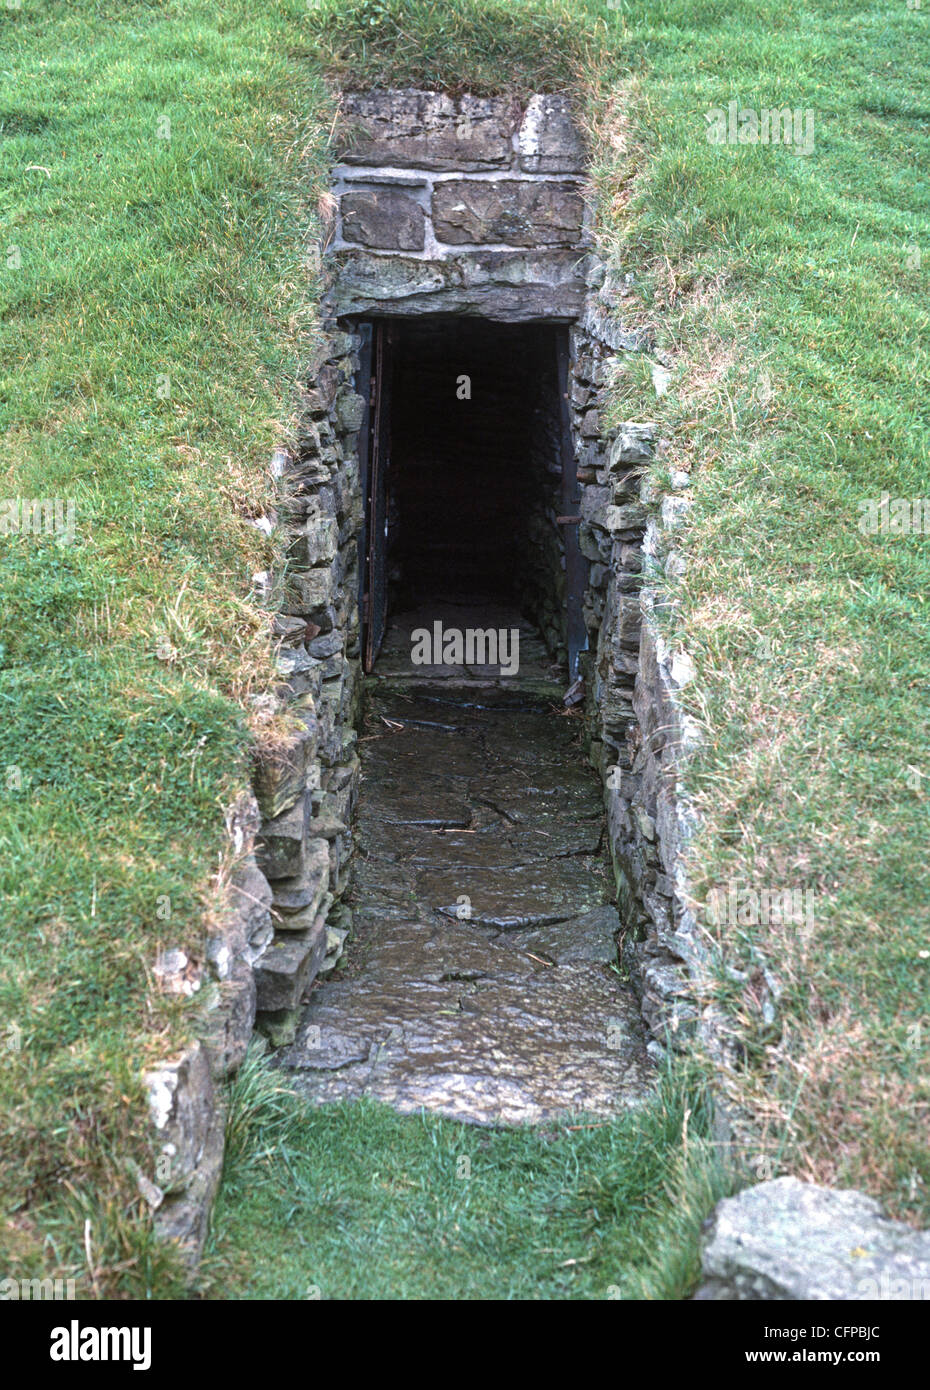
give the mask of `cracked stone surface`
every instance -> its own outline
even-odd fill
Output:
[[[300,1091],[316,1104],[369,1094],[405,1113],[423,1108],[479,1125],[539,1122],[567,1112],[608,1115],[640,1102],[653,1080],[635,996],[614,971],[617,931],[598,780],[579,763],[578,722],[559,713],[557,686],[546,699],[531,671],[524,689],[505,679],[478,686],[467,681],[375,682],[360,746],[363,769],[354,896],[355,928],[344,968],[315,987],[294,1044],[277,1057]]]

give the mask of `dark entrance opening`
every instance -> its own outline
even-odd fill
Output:
[[[363,326],[362,386],[367,385],[368,410],[360,442],[365,518],[360,573],[364,667],[371,672],[391,620],[407,631],[439,621],[502,625],[517,615],[537,628],[552,659],[576,674],[577,653],[585,643],[582,607],[586,568],[577,547],[577,486],[566,396],[568,333],[564,325],[504,324],[475,318],[435,317],[375,320]]]

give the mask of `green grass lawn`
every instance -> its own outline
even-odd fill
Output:
[[[206,1296],[225,1298],[449,1299],[677,1298],[691,1291],[699,1274],[698,1233],[706,1212],[730,1188],[709,1136],[709,1113],[699,1085],[666,1079],[657,1098],[639,1112],[610,1121],[579,1119],[537,1129],[488,1130],[425,1114],[404,1118],[376,1102],[343,1103],[314,1110],[282,1090],[288,1080],[266,1069],[257,1053],[251,1056],[234,1084],[227,1161],[214,1238],[204,1261],[201,1285]]]
[[[695,897],[730,880],[759,888],[808,890],[814,907],[810,929],[746,925],[720,935],[726,961],[751,973],[747,988],[725,987],[723,997],[748,1061],[730,1087],[760,1128],[759,1157],[780,1157],[797,1175],[875,1190],[898,1214],[925,1222],[930,1214],[928,1003],[930,999],[930,765],[926,753],[930,718],[930,535],[863,535],[858,526],[864,499],[930,495],[928,381],[930,292],[930,109],[927,100],[928,14],[896,4],[785,4],[766,14],[754,6],[681,3],[623,6],[615,19],[618,61],[606,60],[590,104],[601,137],[599,183],[609,245],[642,278],[641,311],[655,320],[674,369],[669,392],[658,401],[632,363],[618,380],[618,411],[659,418],[674,443],[664,464],[693,470],[695,508],[685,543],[690,567],[678,585],[678,630],[697,666],[687,703],[705,727],[705,749],[690,777],[704,826],[691,861]],[[753,108],[788,106],[814,112],[814,152],[707,143],[703,113],[734,98]],[[758,970],[773,970],[783,991],[774,1028],[758,1008]],[[627,118],[607,110],[604,96],[629,82]]]
[[[247,779],[248,695],[271,675],[267,623],[250,599],[251,575],[269,561],[265,540],[246,520],[267,504],[267,462],[291,411],[291,384],[308,338],[314,286],[303,262],[312,217],[313,162],[326,130],[326,97],[308,67],[287,55],[300,24],[271,4],[52,4],[0,10],[0,176],[2,360],[0,371],[0,493],[5,497],[74,499],[76,537],[9,535],[0,540],[0,894],[0,1017],[4,1270],[24,1276],[47,1262],[104,1291],[147,1289],[164,1261],[152,1251],[131,1165],[150,1163],[139,1074],[143,1064],[171,1054],[193,1022],[153,991],[150,970],[158,947],[179,944],[197,957],[223,842],[223,809]],[[90,1218],[92,1281],[82,1232]]]
[[[930,538],[862,535],[856,524],[862,499],[928,492],[927,344],[930,225],[927,13],[895,0],[770,6],[712,0],[528,3],[506,0],[370,0],[65,3],[0,10],[0,495],[75,500],[76,538],[0,537],[0,706],[0,1020],[4,1271],[76,1273],[89,1293],[176,1292],[176,1274],[151,1241],[132,1166],[147,1159],[139,1069],[190,1036],[193,1014],[155,994],[148,971],[159,945],[198,951],[223,843],[223,808],[246,779],[251,695],[270,679],[266,620],[250,599],[250,576],[270,561],[262,534],[245,523],[268,503],[267,457],[291,419],[293,383],[309,351],[316,286],[307,260],[332,110],[324,69],[349,85],[414,82],[483,90],[576,86],[593,134],[603,247],[637,281],[623,312],[654,322],[673,377],[661,400],[637,360],[622,361],[614,394],[618,418],[659,418],[673,446],[662,464],[692,469],[695,496],[676,622],[698,668],[688,701],[707,735],[690,781],[705,822],[690,865],[696,894],[732,879],[761,888],[807,887],[817,904],[811,933],[748,926],[721,943],[730,965],[775,971],[782,989],[776,1025],[763,1021],[754,984],[722,988],[747,1063],[727,1085],[758,1123],[758,1153],[805,1177],[868,1186],[909,1219],[927,1218],[930,1166],[926,1148],[930,875],[927,865]],[[261,1105],[229,1172],[210,1287],[233,1296],[300,1288],[365,1293],[422,1289],[406,1252],[416,1216],[420,1254],[442,1236],[462,1269],[458,1297],[481,1292],[480,1260],[490,1252],[502,1272],[495,1291],[603,1296],[603,1287],[683,1290],[689,1277],[646,1270],[636,1243],[671,1219],[659,1192],[687,1167],[678,1110],[667,1099],[636,1127],[540,1136],[484,1134],[362,1110],[295,1118],[293,1100]],[[731,101],[814,111],[814,152],[708,145],[704,112]],[[350,1199],[374,1225],[380,1270],[346,1273],[365,1226],[346,1214]],[[479,1186],[451,1187],[449,1161],[467,1153]],[[538,1223],[556,1212],[553,1254],[540,1254]],[[307,1266],[291,1241],[290,1210],[313,1249]],[[266,1267],[254,1269],[249,1246],[267,1230]],[[305,1196],[315,1183],[333,1194],[333,1215]],[[590,1217],[597,1174],[614,1194]],[[635,1135],[659,1136],[648,1163]],[[695,1223],[682,1236],[693,1274]],[[515,1171],[526,1195],[506,1198]]]

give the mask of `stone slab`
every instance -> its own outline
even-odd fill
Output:
[[[654,1076],[635,996],[609,967],[616,959],[613,884],[597,818],[591,816],[599,795],[596,775],[579,765],[572,727],[533,688],[529,690],[379,682],[368,705],[360,748],[363,776],[357,823],[358,848],[353,889],[353,932],[336,974],[317,982],[295,1043],[277,1056],[303,1094],[316,1104],[369,1095],[407,1113],[422,1108],[477,1124],[535,1123],[566,1113],[612,1114],[642,1101]],[[475,819],[475,833],[430,831],[417,817],[449,814],[452,805]],[[557,814],[560,782],[564,783],[562,815]]]
[[[423,210],[415,199],[394,187],[346,192],[341,199],[342,232],[344,240],[364,246],[391,250],[420,251],[425,247],[425,216]]]
[[[653,1076],[633,998],[606,972],[581,966],[515,969],[509,952],[467,934],[467,946],[447,941],[448,976],[438,979],[413,964],[410,953],[421,955],[415,937],[430,936],[430,927],[399,927],[393,959],[350,980],[325,983],[313,996],[295,1045],[279,1057],[297,1089],[314,1104],[370,1096],[406,1113],[425,1109],[477,1125],[535,1123],[566,1114],[612,1115],[643,1101]]]
[[[449,244],[476,244],[491,243],[531,247],[573,245],[580,239],[584,204],[577,190],[561,182],[463,179],[443,181],[435,186],[432,204],[433,224],[437,240]]]
[[[477,250],[453,253],[448,259],[419,258],[366,251],[338,251],[328,258],[331,282],[326,295],[326,311],[335,316],[386,313],[401,316],[433,313],[475,315],[499,322],[572,321],[581,313],[585,295],[583,273],[584,257],[576,250],[555,249],[538,251],[530,249],[525,254],[507,250]],[[320,601],[312,591],[308,605],[303,589],[296,585],[301,612]]]
[[[515,127],[515,112],[509,97],[452,96],[442,93],[418,90],[345,93],[337,145],[340,157],[345,163],[421,168],[429,170],[492,169],[510,166],[513,156],[512,139]]]
[[[796,1301],[930,1300],[930,1231],[918,1231],[888,1218],[876,1200],[856,1190],[829,1190],[788,1176],[761,1183],[717,1204],[705,1241],[702,1260],[704,1282],[695,1297],[704,1300],[789,1300]]]

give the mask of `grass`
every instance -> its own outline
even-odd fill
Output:
[[[731,1188],[709,1137],[709,1111],[700,1091],[667,1077],[658,1099],[639,1113],[611,1121],[568,1121],[547,1129],[484,1130],[428,1114],[404,1118],[376,1102],[345,1103],[314,1110],[292,1095],[254,1050],[233,1086],[231,1140],[216,1221],[217,1233],[203,1265],[203,1293],[227,1299],[565,1299],[678,1298],[691,1293],[699,1273],[697,1232],[708,1209]]]
[[[679,3],[661,8],[626,4],[616,18],[618,60],[607,58],[588,99],[596,129],[603,237],[612,255],[639,277],[639,313],[655,322],[674,377],[660,400],[633,369],[620,369],[614,406],[620,415],[658,417],[672,445],[661,465],[692,471],[694,508],[684,540],[689,569],[673,587],[678,606],[672,629],[695,659],[696,677],[684,697],[704,729],[704,748],[688,779],[704,824],[690,864],[697,909],[715,884],[810,891],[814,907],[811,925],[740,924],[716,930],[722,958],[749,975],[745,986],[724,985],[721,996],[746,1063],[728,1082],[732,1098],[753,1116],[761,1172],[776,1156],[797,1175],[878,1192],[898,1215],[925,1223],[930,1212],[927,1045],[930,897],[927,732],[930,709],[930,537],[864,536],[857,527],[864,498],[926,496],[930,189],[914,174],[930,157],[925,14],[888,4],[788,4],[765,16],[751,6]],[[712,146],[705,141],[703,113],[734,98],[750,107],[787,106],[814,111],[815,148],[809,157],[776,148]],[[774,1027],[761,1009],[763,970],[774,973],[780,993]],[[609,96],[623,91],[623,110],[609,110]]]
[[[139,1070],[180,1046],[194,1028],[193,1012],[157,995],[150,972],[158,948],[178,944],[198,959],[207,913],[218,904],[224,809],[248,779],[249,697],[272,675],[266,616],[251,602],[250,576],[269,562],[266,541],[247,521],[268,504],[267,461],[291,413],[291,383],[308,338],[314,283],[303,262],[316,155],[325,136],[326,93],[286,51],[297,20],[276,7],[83,3],[0,12],[4,81],[0,102],[2,370],[0,374],[0,487],[3,497],[74,499],[76,537],[9,535],[0,540],[0,887],[4,909],[0,958],[3,1268],[24,1278],[46,1267],[76,1276],[83,1291],[139,1293],[174,1276],[152,1241],[134,1177],[137,1162],[151,1175]]]
[[[251,600],[249,577],[271,557],[249,520],[267,506],[266,458],[290,420],[293,384],[313,331],[314,278],[307,255],[332,108],[323,70],[351,86],[410,82],[484,91],[576,86],[592,132],[603,251],[636,281],[622,313],[655,322],[672,379],[660,400],[636,361],[620,363],[612,406],[619,418],[659,418],[671,443],[661,466],[691,469],[694,501],[673,622],[697,665],[687,704],[705,728],[704,750],[688,777],[704,823],[689,864],[698,907],[712,884],[810,888],[817,906],[812,932],[750,924],[720,935],[721,954],[749,978],[719,986],[744,1061],[726,1087],[756,1123],[755,1156],[807,1177],[869,1187],[909,1220],[927,1219],[927,920],[928,537],[862,536],[857,505],[880,494],[920,497],[927,482],[927,269],[930,241],[924,11],[886,0],[786,3],[763,13],[745,0],[513,3],[494,0],[343,0],[96,4],[92,1],[0,11],[4,88],[0,104],[0,465],[4,497],[73,497],[78,537],[1,537],[0,782],[0,1017],[4,1273],[77,1275],[85,1293],[177,1293],[178,1273],[153,1243],[132,1165],[148,1165],[139,1069],[191,1036],[196,1012],[157,995],[149,975],[157,947],[178,944],[196,956],[222,883],[223,810],[245,781],[252,695],[270,680],[266,617]],[[252,1123],[249,1153],[231,1159],[219,1230],[231,1296],[316,1282],[323,1291],[425,1288],[403,1248],[411,1239],[434,1280],[448,1279],[426,1247],[445,1238],[462,1276],[455,1295],[491,1289],[480,1252],[493,1253],[502,1291],[601,1296],[607,1283],[664,1296],[689,1287],[698,1224],[661,1194],[689,1182],[678,1101],[666,1096],[638,1124],[534,1139],[356,1110],[307,1115],[281,1096]],[[734,98],[751,107],[787,105],[815,111],[815,151],[708,145],[703,113]],[[386,1271],[345,1268],[352,1247],[368,1252],[348,1201],[362,1208]],[[656,1272],[638,1242],[677,1241],[684,1266]],[[293,1203],[313,1252],[309,1268],[288,1239]],[[780,985],[775,1023],[761,1009],[763,967]],[[248,1246],[274,1229],[274,1260],[255,1270]],[[472,1185],[455,1186],[448,1164],[462,1152],[474,1159]],[[537,1244],[541,1217],[556,1252],[588,1263],[564,1267]],[[688,1213],[712,1202],[714,1184],[694,1179]],[[330,1211],[312,1197],[314,1181],[334,1198]]]
[[[577,82],[599,37],[597,25],[591,27],[570,0],[441,0],[364,0],[349,5],[343,0],[317,0],[312,9],[311,31],[318,60],[343,89],[410,86],[479,94],[506,93],[526,97],[535,91],[563,90]]]

